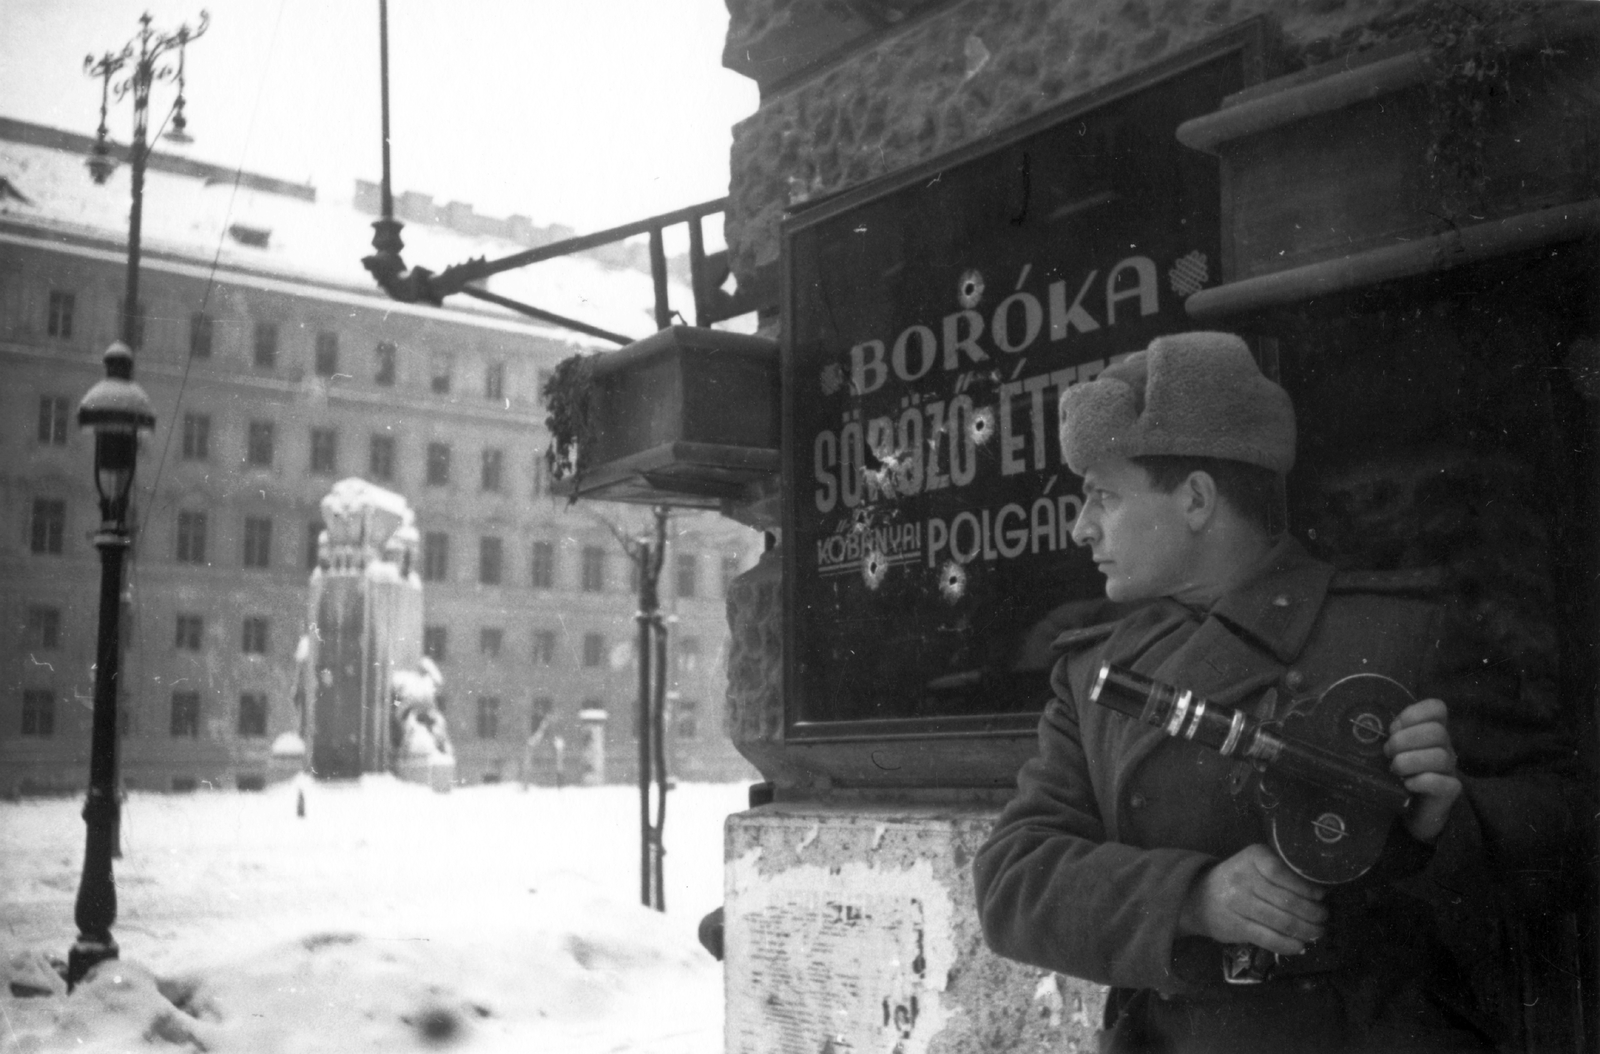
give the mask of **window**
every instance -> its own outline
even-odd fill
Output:
[[[551,666],[555,664],[557,634],[552,630],[538,630],[534,632],[533,660],[536,665],[545,666]]]
[[[692,637],[682,637],[678,643],[676,651],[677,667],[678,674],[684,676],[693,675],[699,669],[701,654],[701,644],[698,638]]]
[[[307,524],[305,562],[307,572],[316,569],[320,562],[320,538],[323,528],[321,521],[312,521]]]
[[[31,549],[32,553],[60,555],[63,551],[65,524],[65,500],[38,498],[34,500],[31,527]]]
[[[26,736],[51,737],[54,731],[55,702],[53,690],[48,689],[27,689],[23,693],[20,734]]]
[[[268,569],[271,565],[271,550],[272,520],[268,517],[246,517],[244,526],[243,557],[243,566],[247,568]]]
[[[549,697],[537,697],[532,700],[531,711],[530,735],[537,734],[550,718],[554,712],[554,700]]]
[[[692,740],[698,738],[698,701],[690,699],[681,699],[676,702],[673,712],[673,721],[675,737],[680,740]]]
[[[555,576],[555,545],[547,541],[535,541],[532,548],[531,583],[534,588],[548,589],[553,588]]]
[[[531,495],[536,498],[547,494],[549,490],[548,467],[544,454],[536,454],[532,470],[532,482]]]
[[[481,490],[489,492],[500,492],[502,488],[503,451],[498,448],[485,448],[482,452],[482,457],[480,481]]]
[[[721,588],[724,596],[728,595],[734,581],[741,572],[741,558],[735,555],[726,555],[721,558]]]
[[[426,460],[426,483],[432,486],[444,486],[449,484],[451,453],[450,446],[446,443],[435,442],[428,444]]]
[[[451,391],[452,357],[445,353],[435,353],[431,360],[431,390],[437,394],[447,394]]]
[[[47,328],[48,336],[61,339],[70,339],[73,334],[73,320],[75,309],[75,293],[53,289],[49,295],[48,305]]]
[[[448,636],[446,627],[438,626],[425,626],[423,636],[423,651],[425,656],[440,664],[447,660]]]
[[[596,633],[589,633],[584,635],[583,648],[583,666],[588,667],[598,667],[603,665],[604,659],[605,641],[603,635]]]
[[[491,696],[480,696],[477,700],[476,727],[477,737],[484,739],[494,739],[498,737],[500,702],[500,698]]]
[[[275,435],[275,422],[264,420],[251,420],[248,426],[246,460],[249,465],[260,467],[271,467],[274,459]]]
[[[338,372],[338,338],[336,333],[323,331],[317,333],[315,342],[314,367],[316,375],[323,377],[331,377]]]
[[[690,552],[676,556],[676,595],[682,598],[691,598],[697,595],[698,557]]]
[[[489,658],[499,658],[503,641],[503,631],[498,628],[480,628],[480,654]]]
[[[369,452],[369,473],[375,481],[392,481],[394,472],[395,441],[391,435],[374,434],[370,437]]]
[[[237,728],[237,734],[241,737],[257,738],[266,736],[267,732],[268,703],[265,693],[247,692],[240,695]]]
[[[246,654],[266,654],[269,649],[269,637],[270,623],[268,618],[263,616],[246,616],[242,623],[241,651]]]
[[[205,461],[209,456],[209,447],[210,417],[204,414],[189,413],[184,415],[181,456],[186,460]]]
[[[175,738],[198,738],[200,721],[200,696],[198,691],[174,691],[171,698],[170,735]]]
[[[444,581],[448,580],[450,539],[448,534],[441,532],[426,532],[423,539],[423,561],[422,576],[425,581]]]
[[[311,428],[311,439],[310,472],[317,474],[331,475],[337,473],[337,452],[338,434],[335,428]]]
[[[485,374],[485,395],[487,399],[498,401],[504,399],[505,377],[505,367],[503,363],[492,363],[487,366]]]
[[[181,613],[176,616],[175,648],[179,650],[199,651],[202,647],[203,633],[203,617],[197,614],[185,614]]]
[[[44,650],[54,650],[59,648],[61,612],[58,608],[51,606],[30,606],[27,615],[27,646]]]
[[[213,342],[213,319],[205,313],[195,312],[190,315],[189,350],[192,358],[211,358]]]
[[[278,325],[274,322],[257,322],[254,328],[253,357],[254,365],[259,368],[269,369],[276,367],[278,348]]]
[[[69,403],[67,397],[46,395],[40,397],[38,425],[38,442],[45,445],[65,445],[67,441],[69,414]]]
[[[374,380],[376,384],[383,386],[394,386],[396,378],[396,364],[397,350],[396,345],[390,342],[384,341],[377,344],[375,350],[375,367]]]
[[[480,540],[480,555],[479,578],[480,583],[486,585],[500,585],[502,578],[503,544],[501,538],[496,536],[482,536]]]
[[[204,564],[206,559],[207,514],[202,512],[190,512],[180,511],[178,515],[176,557],[177,561],[183,563]]]
[[[228,226],[228,233],[234,240],[243,245],[259,248],[266,248],[269,244],[272,229],[238,223]]]
[[[603,548],[595,546],[588,546],[583,549],[582,562],[581,589],[586,592],[602,592],[605,588],[605,574],[606,554]]]

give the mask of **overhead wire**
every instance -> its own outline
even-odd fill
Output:
[[[274,54],[286,0],[280,0],[263,67],[263,72],[248,122],[227,205],[224,211],[198,312],[205,317],[215,286],[221,251],[228,231],[260,107]],[[194,358],[191,332],[189,353],[183,356],[184,363],[177,395],[173,404],[173,420],[168,429],[154,473],[146,490],[146,508],[155,512],[159,485],[169,455],[173,437],[181,427],[178,416],[183,403]],[[137,547],[130,547],[128,553],[128,594],[131,598],[127,631],[129,636],[136,636],[139,621],[136,616],[141,594],[137,587],[140,565],[136,557]],[[147,157],[163,134],[176,107],[175,103],[145,147]],[[126,305],[125,309],[139,310],[139,305]],[[143,322],[141,317],[141,339]]]

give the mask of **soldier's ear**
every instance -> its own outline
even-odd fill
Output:
[[[1215,516],[1219,499],[1215,480],[1208,472],[1198,470],[1190,473],[1179,489],[1183,512],[1190,530],[1197,532],[1205,527]]]

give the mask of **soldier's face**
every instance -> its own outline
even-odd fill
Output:
[[[1099,570],[1106,575],[1106,596],[1113,601],[1138,601],[1177,594],[1188,581],[1193,557],[1193,538],[1184,511],[1184,487],[1167,494],[1152,487],[1145,469],[1125,459],[1113,459],[1088,467],[1084,477],[1084,507],[1071,533],[1075,543],[1088,547]]]

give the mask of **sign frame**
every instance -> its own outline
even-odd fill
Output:
[[[1259,15],[1122,79],[1041,112],[1017,124],[929,160],[855,188],[796,207],[786,215],[781,232],[780,283],[782,319],[782,440],[785,457],[783,484],[784,736],[789,752],[800,751],[842,782],[974,784],[1009,782],[1014,771],[1015,745],[995,740],[1024,741],[1030,749],[1039,711],[993,714],[806,720],[801,715],[799,624],[796,576],[801,568],[796,526],[799,498],[807,496],[789,463],[797,441],[797,358],[794,320],[801,295],[795,272],[795,240],[809,230],[955,168],[986,157],[1078,117],[1083,117],[1204,66],[1237,54],[1244,88],[1263,80],[1265,25]],[[893,744],[892,758],[871,746]],[[1220,265],[1227,280],[1224,237]],[[1222,183],[1218,215],[1228,196]],[[981,747],[973,740],[990,740],[990,747]]]

